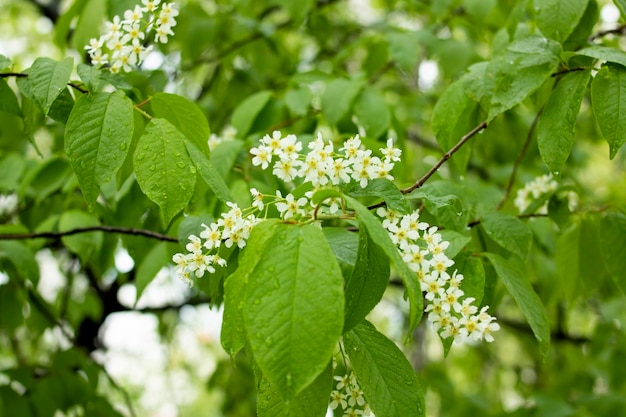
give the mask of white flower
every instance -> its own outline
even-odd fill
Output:
[[[402,152],[400,149],[393,147],[393,139],[389,138],[386,144],[386,148],[380,148],[380,150],[383,155],[387,160],[395,162],[400,161],[400,157]]]
[[[161,0],[142,0],[142,3],[144,6],[142,10],[145,12],[150,13],[154,12],[156,8],[159,4]]]
[[[202,243],[199,237],[192,234],[188,238],[190,242],[186,245],[187,252],[188,251],[193,253],[197,253],[202,251]]]
[[[221,231],[217,223],[213,223],[209,226],[202,224],[203,230],[200,234],[201,238],[205,239],[203,246],[207,249],[211,250],[211,249],[220,247],[221,243]]]
[[[251,148],[250,153],[254,156],[251,163],[255,166],[261,166],[261,169],[265,170],[268,167],[272,160],[272,156],[273,152],[269,146],[265,145],[261,145],[256,148]]]
[[[274,164],[273,169],[273,174],[280,179],[286,182],[292,181],[298,174],[297,166],[296,161],[286,160],[279,160]]]
[[[298,215],[304,216],[306,214],[305,210],[301,208],[307,204],[308,200],[304,197],[302,197],[297,200],[295,198],[292,194],[288,194],[283,201],[276,202],[276,207],[280,214],[283,219],[288,219]],[[280,198],[280,192],[276,195]]]
[[[250,191],[251,194],[253,199],[252,206],[255,207],[259,210],[263,210],[264,206],[264,202],[263,201],[264,195],[261,193],[255,188],[251,188]]]
[[[124,14],[124,20],[122,23],[130,24],[134,26],[134,25],[138,25],[140,23],[143,16],[143,12],[144,10],[140,6],[136,5],[134,9],[130,10],[126,10]]]

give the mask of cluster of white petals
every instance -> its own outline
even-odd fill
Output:
[[[382,207],[375,212],[383,219],[382,224],[397,247],[403,259],[412,271],[416,274],[426,298],[429,302],[426,311],[428,315],[428,322],[442,338],[452,338],[456,344],[472,343],[484,340],[491,343],[494,339],[492,333],[499,330],[500,326],[488,312],[488,305],[479,310],[473,297],[465,297],[465,293],[460,287],[464,277],[457,270],[451,271],[454,261],[446,256],[445,251],[450,243],[444,240],[436,227],[420,220],[418,211],[404,215]]]
[[[17,209],[18,205],[18,196],[15,194],[0,194],[0,219],[14,214]]]
[[[174,35],[172,28],[177,24],[175,19],[179,12],[175,7],[174,3],[161,3],[161,0],[142,0],[143,7],[138,5],[124,12],[123,19],[116,15],[112,21],[106,22],[106,32],[98,38],[92,38],[85,47],[93,65],[100,66],[109,65],[110,71],[114,73],[131,71],[133,67],[139,66],[152,49],[152,45],[145,46],[148,34],[152,31],[154,32],[154,41],[160,43],[168,43],[168,37]]]
[[[201,224],[204,230],[197,236],[192,234],[188,237],[189,241],[186,246],[187,253],[176,253],[171,260],[176,264],[174,270],[179,278],[190,285],[193,285],[192,275],[200,279],[206,273],[212,273],[216,272],[215,266],[222,267],[227,265],[226,259],[220,256],[222,245],[228,248],[235,246],[241,249],[246,246],[246,243],[252,229],[260,220],[252,214],[244,215],[243,211],[234,203],[227,203],[231,210],[222,214],[219,220],[209,225]]]
[[[547,174],[538,177],[527,183],[517,193],[514,202],[515,207],[519,210],[519,213],[524,213],[531,204],[542,196],[557,189],[558,188],[558,184],[551,174]],[[574,211],[578,205],[578,195],[572,191],[566,191],[562,194],[568,199],[568,207],[570,211]],[[548,214],[548,203],[547,201],[534,213],[541,214]]]
[[[375,417],[369,405],[365,400],[364,394],[359,385],[354,373],[350,373],[342,376],[333,376],[337,382],[334,389],[331,393],[329,406],[333,411],[340,407],[343,412],[342,417],[355,417],[359,416],[370,417]]]
[[[225,142],[229,142],[235,140],[237,132],[236,128],[229,126],[224,127],[220,135],[214,134],[216,133],[211,133],[208,140],[208,146],[211,151],[215,149],[219,145]]]

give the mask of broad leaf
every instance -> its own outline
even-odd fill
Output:
[[[542,33],[546,36],[559,42],[565,41],[577,25],[584,13],[589,0],[533,0],[536,13],[537,24]]]
[[[22,117],[22,112],[21,110],[15,94],[4,79],[0,79],[0,112],[5,112],[14,115],[18,117]]]
[[[249,273],[243,312],[248,338],[256,362],[270,382],[274,383],[286,401],[291,399],[315,380],[328,364],[343,328],[344,316],[343,280],[340,268],[321,229],[313,224],[298,226],[280,223],[276,225],[275,230],[253,272]]]
[[[12,264],[22,280],[30,280],[35,287],[39,281],[39,265],[32,251],[21,243],[12,241],[0,241],[0,269],[1,267],[2,261],[9,262]]]
[[[507,259],[495,254],[487,253],[485,255],[491,263],[510,294],[516,302],[529,324],[536,338],[539,342],[543,358],[545,359],[549,349],[550,341],[550,326],[545,308],[541,300],[532,287],[525,273],[525,268],[522,263],[513,259]]]
[[[185,144],[191,158],[201,178],[205,181],[220,200],[225,203],[233,200],[229,189],[224,180],[220,175],[209,159],[191,143],[186,141]]]
[[[402,280],[408,295],[410,306],[409,331],[412,331],[418,324],[423,314],[423,298],[419,283],[416,275],[407,265],[402,258],[397,248],[390,238],[388,233],[382,226],[381,221],[356,199],[346,195],[345,198],[349,206],[354,209],[362,225],[364,225],[371,239],[379,245],[398,272]]]
[[[622,18],[626,18],[626,0],[614,0],[615,5],[617,6],[620,11]]]
[[[593,80],[591,86],[591,95],[594,113],[602,134],[609,144],[610,148],[610,158],[613,159],[617,152],[626,141],[626,68],[620,65],[604,64]]]
[[[94,204],[98,196],[102,185],[109,182],[124,162],[133,137],[133,108],[132,101],[121,92],[113,93],[99,93],[82,96],[75,104],[67,122],[65,134],[65,149],[83,192],[85,199],[90,206]]]
[[[377,138],[388,130],[391,117],[389,108],[382,94],[372,88],[366,87],[356,98],[354,104],[354,113],[358,120],[358,125],[363,127],[367,136],[373,139]]]
[[[178,95],[165,93],[157,93],[152,98],[150,102],[154,117],[166,119],[173,125],[200,150],[207,156],[209,151],[208,144],[208,140],[210,133],[209,125],[205,116],[201,109],[194,103],[184,97]]]
[[[598,45],[595,45],[590,47],[584,48],[577,51],[576,50],[576,54],[582,55],[590,57],[601,60],[619,64],[626,67],[626,52],[618,48]]]
[[[138,266],[135,279],[136,295],[136,303],[140,300],[142,294],[145,289],[153,280],[159,271],[169,263],[167,244],[164,242],[160,242],[152,247],[152,248]]]
[[[28,71],[28,84],[30,85],[32,93],[37,102],[40,106],[44,114],[48,114],[49,110],[56,99],[67,86],[70,78],[73,67],[73,58],[69,57],[59,62],[53,60],[49,58],[37,58]]]
[[[104,83],[101,77],[102,71],[92,65],[82,64],[77,65],[77,72],[81,80],[87,87],[91,94],[97,93],[102,83]]]
[[[101,250],[103,242],[103,233],[98,231],[94,231],[65,236],[62,239],[63,244],[72,252],[78,255],[84,264]],[[59,232],[67,231],[79,228],[97,226],[101,225],[99,221],[96,217],[82,211],[76,210],[70,210],[63,213],[59,221]]]
[[[348,279],[345,287],[345,313],[344,334],[363,320],[366,316],[378,303],[382,297],[387,287],[389,278],[389,259],[382,250],[370,237],[365,226],[361,224],[359,228],[359,244],[357,257],[352,274]]]
[[[196,169],[187,152],[185,145],[185,137],[171,123],[164,119],[153,118],[146,127],[138,142],[133,159],[137,180],[143,192],[161,208],[164,223],[168,224],[173,217],[185,207],[193,193],[196,177]]]
[[[626,294],[626,241],[624,238],[626,235],[626,217],[623,213],[611,212],[602,219],[600,229],[599,228],[601,249],[602,256],[612,277],[619,288]]]
[[[340,79],[335,79],[327,84],[321,100],[323,114],[329,124],[333,125],[340,121],[347,113],[352,103],[361,90],[362,83],[354,80]]]
[[[237,130],[237,134],[241,137],[245,137],[248,133],[255,120],[259,114],[267,104],[273,93],[269,91],[262,91],[248,97],[235,108],[231,117],[231,125]]]
[[[308,88],[304,87],[296,90],[289,90],[285,95],[285,102],[288,107],[293,114],[297,116],[302,116],[306,115],[310,106],[313,96],[311,92]]]
[[[509,215],[494,212],[483,217],[481,224],[488,236],[501,246],[523,259],[527,257],[530,247],[532,239],[532,233],[524,222],[517,218]]]
[[[404,355],[396,345],[384,335],[377,331],[371,323],[365,321],[344,335],[344,343],[346,352],[365,397],[377,417],[417,417],[425,415],[423,392],[411,365]]]
[[[388,208],[401,213],[407,213],[412,210],[410,204],[394,183],[384,178],[378,178],[369,182],[365,188],[362,188],[358,185],[352,188],[349,192],[350,195],[354,197],[364,197],[369,196],[381,198],[384,200]]]
[[[554,175],[559,176],[573,146],[576,121],[591,73],[587,70],[574,72],[566,74],[559,80],[547,103],[538,123],[536,132],[539,150],[542,158]]]

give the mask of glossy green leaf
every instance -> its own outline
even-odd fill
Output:
[[[66,89],[70,78],[73,67],[73,58],[69,57],[59,62],[53,60],[49,58],[37,58],[28,71],[28,83],[32,89],[32,93],[44,114],[48,114],[51,107],[54,102],[64,89]]]
[[[29,280],[36,286],[39,281],[39,266],[33,252],[31,250],[21,243],[13,241],[0,241],[0,260],[11,263],[14,267],[16,271],[23,280]]]
[[[10,68],[12,64],[12,60],[7,57],[1,54],[0,55],[0,71],[4,71]]]
[[[610,150],[610,158],[613,159],[621,147],[626,141],[626,68],[620,65],[616,65],[604,64],[593,80],[591,86],[591,95],[593,107],[593,111],[603,136],[609,144]]]
[[[4,112],[15,115],[15,116],[22,117],[22,113],[16,96],[12,89],[10,88],[5,80],[0,78],[0,112]]]
[[[150,104],[154,117],[166,119],[173,125],[200,150],[206,155],[209,155],[208,141],[210,130],[208,122],[203,112],[197,105],[186,98],[179,95],[166,93],[156,93],[151,99]]]
[[[361,224],[359,228],[359,242],[357,258],[351,276],[347,279],[345,287],[345,314],[344,333],[350,330],[362,321],[366,316],[380,301],[387,287],[389,279],[389,259],[382,250],[370,237],[365,226]]]
[[[562,42],[568,38],[580,20],[584,13],[589,0],[533,0],[536,14],[537,24],[542,33],[549,38]]]
[[[101,186],[109,182],[124,162],[133,137],[133,108],[132,101],[121,92],[113,93],[99,93],[82,96],[75,104],[67,122],[65,134],[65,149],[83,192],[85,198],[89,205],[93,205],[98,197]]]
[[[306,115],[309,109],[313,96],[311,92],[308,88],[304,87],[296,90],[289,90],[285,95],[285,102],[292,113],[297,116],[302,116]]]
[[[93,66],[85,64],[79,64],[77,67],[77,72],[81,80],[87,87],[91,94],[98,92],[99,88],[103,83],[101,70]]]
[[[381,221],[356,199],[346,195],[345,198],[348,205],[354,209],[360,222],[364,225],[371,239],[379,245],[398,272],[402,280],[408,295],[410,306],[409,329],[411,331],[417,326],[423,314],[423,298],[419,283],[416,275],[407,265],[403,260],[397,248],[391,240],[388,233],[382,226]]]
[[[488,236],[501,246],[523,259],[527,257],[530,247],[532,239],[532,233],[524,222],[513,216],[495,212],[483,217],[481,224]]]
[[[495,254],[487,253],[485,255],[493,266],[498,275],[524,315],[540,345],[542,355],[545,359],[549,349],[550,343],[550,326],[545,308],[541,300],[532,287],[526,275],[526,269],[523,263],[514,259],[507,259]]]
[[[419,33],[411,31],[404,32],[391,32],[386,35],[389,43],[389,52],[394,62],[405,72],[410,73],[414,70],[419,60],[420,55],[420,51],[422,47],[422,40]]]
[[[595,45],[590,47],[584,48],[576,51],[577,54],[586,56],[605,61],[619,64],[626,67],[626,53],[620,49],[613,47],[604,46],[600,45]]]
[[[626,242],[625,238],[626,234],[626,217],[623,213],[611,212],[602,218],[599,230],[600,236],[599,243],[600,241],[602,256],[613,279],[619,288],[626,294]]]
[[[49,111],[48,116],[52,119],[62,124],[66,124],[75,103],[74,99],[72,95],[68,89],[64,89],[54,102]]]
[[[312,224],[300,226],[278,223],[275,228],[273,236],[266,244],[262,255],[253,272],[249,273],[243,312],[249,342],[256,362],[270,382],[276,385],[284,399],[291,399],[315,380],[328,364],[342,331],[344,319],[343,279],[340,268],[322,231],[318,226]]]
[[[185,147],[185,136],[181,133],[168,121],[164,119],[152,118],[138,142],[133,161],[137,180],[143,192],[161,208],[164,223],[168,224],[174,215],[180,212],[187,204],[193,193],[196,177],[196,169]]]
[[[362,89],[362,83],[358,81],[345,79],[334,79],[327,84],[321,99],[322,108],[322,112],[328,123],[333,125],[340,121],[348,112],[352,103]]]
[[[626,18],[626,0],[615,0],[613,1],[620,11],[622,18]]]
[[[103,241],[103,233],[98,231],[91,231],[62,237],[63,244],[72,252],[78,255],[83,262],[87,262],[101,249]],[[80,228],[98,226],[100,225],[100,221],[94,216],[79,210],[70,210],[63,213],[59,221],[59,231],[63,232]]]
[[[165,242],[160,242],[152,247],[144,259],[142,260],[137,269],[135,280],[136,294],[136,303],[140,300],[142,294],[145,289],[153,280],[156,276],[158,272],[170,262],[168,255],[167,246]]]
[[[536,132],[539,150],[543,160],[555,176],[559,176],[570,153],[573,145],[576,122],[583,98],[592,72],[588,70],[574,72],[566,74],[559,80],[546,105],[537,125]]]
[[[358,120],[358,125],[363,127],[367,136],[374,139],[379,137],[388,130],[391,117],[389,108],[382,94],[376,90],[370,87],[365,87],[361,93],[356,98],[354,104],[354,113]]]
[[[449,242],[449,246],[445,251],[446,256],[452,259],[471,241],[470,237],[466,235],[453,230],[445,229],[439,231],[443,239],[444,240]]]
[[[391,209],[400,213],[408,213],[411,209],[411,205],[393,182],[383,178],[379,178],[371,181],[363,188],[357,185],[350,189],[349,194],[354,197],[375,197],[382,198],[387,206]]]
[[[423,392],[412,366],[397,346],[385,336],[376,330],[371,323],[364,321],[349,332],[344,335],[344,341],[345,349],[358,381],[367,401],[377,417],[419,417],[425,415],[424,398]]]
[[[209,159],[191,143],[186,141],[185,144],[191,158],[200,176],[209,186],[218,198],[223,202],[228,202],[233,201],[230,191],[224,180],[220,175]]]
[[[483,299],[485,287],[485,272],[482,260],[478,257],[466,252],[455,259],[455,266],[464,277],[463,281],[461,283],[461,288],[464,292],[466,297],[471,297],[475,298],[474,305],[480,305]]]
[[[332,372],[332,368],[329,364],[325,369],[310,385],[305,388],[291,400],[287,402],[283,399],[278,388],[264,377],[261,381],[257,398],[257,417],[319,417],[324,415],[327,409],[331,390]]]
[[[231,124],[236,129],[239,136],[243,137],[252,132],[249,132],[256,118],[268,103],[273,93],[269,91],[261,91],[248,97],[239,104],[234,110],[231,117]]]

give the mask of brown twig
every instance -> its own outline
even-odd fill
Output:
[[[115,226],[100,225],[98,226],[81,227],[65,231],[55,231],[24,233],[14,233],[0,234],[0,240],[21,240],[43,238],[51,238],[56,239],[67,236],[84,233],[100,231],[104,232],[143,236],[163,241],[174,242],[178,242],[177,238],[148,230],[132,228],[128,228]]]
[[[28,74],[22,73],[9,72],[7,73],[0,73],[0,78],[4,78],[13,77],[21,78],[28,77]]]
[[[600,31],[592,35],[588,38],[590,42],[592,42],[600,38],[610,34],[623,35],[626,31],[626,24],[622,24],[616,28],[607,30]]]

